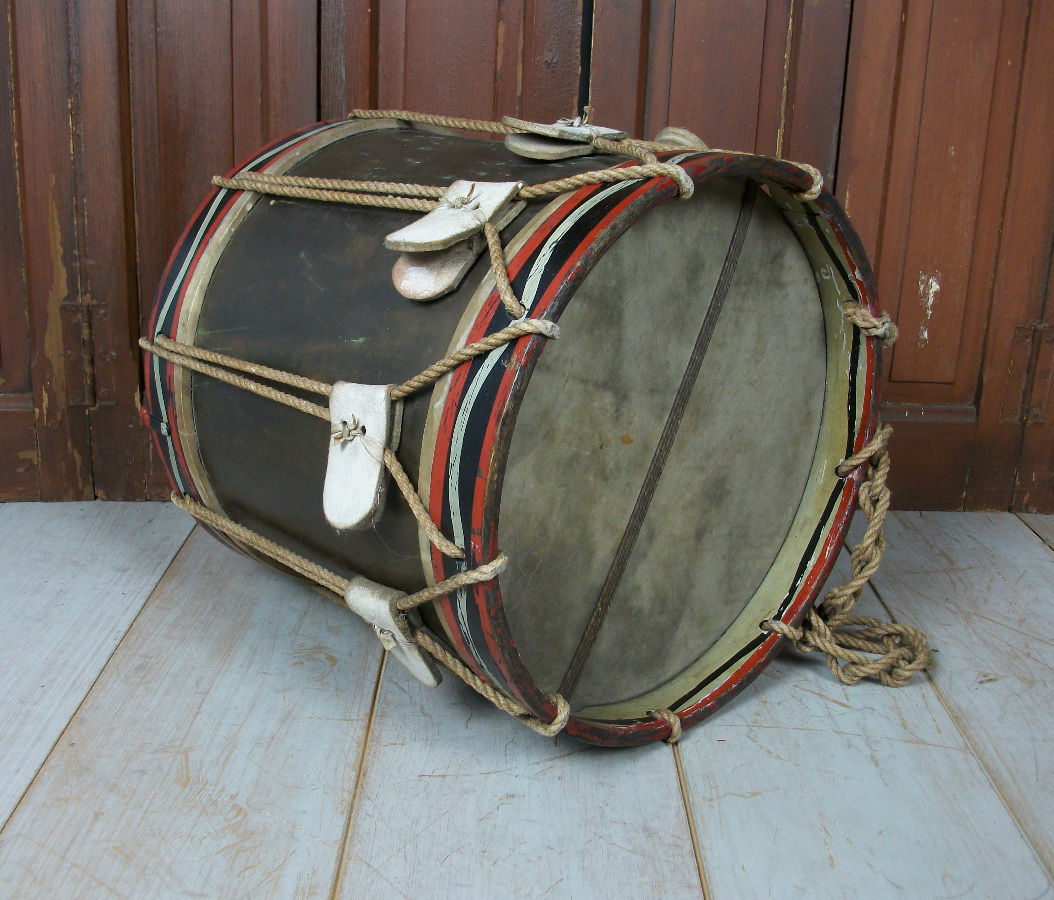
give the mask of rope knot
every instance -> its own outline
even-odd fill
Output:
[[[877,318],[867,308],[858,303],[850,301],[845,303],[842,314],[865,335],[880,339],[885,347],[892,347],[898,337],[898,329],[886,312],[882,312]]]
[[[355,439],[364,437],[366,433],[366,429],[358,420],[355,416],[352,416],[351,422],[342,421],[340,428],[331,432],[334,443],[341,444]]]
[[[676,744],[680,739],[682,732],[682,726],[679,716],[671,710],[667,708],[650,709],[646,712],[655,719],[667,723],[670,727],[670,732],[664,741],[671,745]]]
[[[476,186],[474,181],[470,186],[468,194],[462,197],[447,198],[443,197],[438,202],[438,206],[458,210],[464,209],[470,211],[479,209],[479,199],[474,197]]]
[[[556,717],[549,723],[544,723],[530,714],[517,716],[530,728],[537,733],[544,736],[555,737],[565,728],[570,716],[570,706],[567,700],[558,693],[545,695],[556,707]]]

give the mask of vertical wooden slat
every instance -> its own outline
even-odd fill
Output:
[[[265,66],[265,30],[268,21],[266,5],[258,0],[231,0],[231,42],[236,62],[232,70],[232,93],[236,101],[232,106],[233,160],[238,161],[247,159],[259,148],[265,139],[266,128],[264,109],[265,87],[263,81]]]
[[[29,347],[25,279],[25,266],[17,173],[12,47],[12,9],[10,1],[2,5],[0,28],[0,297],[4,298],[0,306],[0,393],[28,392],[31,387],[29,375]]]
[[[837,179],[837,195],[865,246],[873,265],[878,265],[879,244],[887,182],[886,172],[889,161],[892,122],[896,97],[898,66],[902,43],[902,3],[890,3],[885,0],[856,0],[853,8],[852,31],[846,79],[844,108]]]
[[[384,109],[393,108],[397,109],[405,107],[405,77],[406,55],[407,5],[410,0],[388,0],[378,8],[378,60],[377,87],[378,107]]]
[[[124,3],[113,0],[81,0],[72,7],[70,40],[76,49],[78,101],[73,108],[80,241],[79,268],[81,297],[90,311],[96,406],[90,411],[93,482],[98,498],[144,499],[147,492],[149,440],[139,421],[135,394],[139,385],[138,316],[133,223],[131,219],[130,123],[129,118]]]
[[[271,140],[318,120],[318,29],[317,8],[315,4],[306,5],[300,0],[267,0],[266,30],[266,79],[262,85],[267,102],[264,141]],[[239,48],[234,45],[235,69],[239,65],[238,54]],[[237,107],[242,98],[235,92],[232,100]]]
[[[644,122],[641,136],[651,138],[669,124],[670,87],[673,69],[673,34],[675,19],[675,0],[650,0],[646,47],[647,59],[646,83],[644,90]]]
[[[790,71],[781,153],[784,158],[806,162],[819,168],[828,186],[833,184],[841,124],[844,78],[852,5],[851,0],[825,0],[821,3],[801,2],[797,23],[792,33],[793,66]]]
[[[40,493],[38,460],[30,376],[29,333],[17,161],[12,46],[13,38],[12,3],[3,4],[0,26],[0,500],[22,500],[39,498]]]
[[[365,0],[321,0],[319,11],[319,74],[321,119],[325,120],[341,118],[352,108],[373,108],[377,103],[377,38],[378,14],[377,5]]]
[[[774,156],[785,155],[786,132],[791,120],[794,101],[798,53],[797,48],[801,46],[802,20],[802,0],[768,0],[765,21],[763,51],[760,61],[760,77],[758,102],[756,111],[758,132],[754,148],[756,152]],[[824,60],[829,62],[829,56],[824,52]]]
[[[416,110],[454,115],[489,118],[493,115],[493,74],[495,70],[498,0],[488,0],[474,4],[451,4],[445,0],[408,0],[405,30],[405,47],[404,102],[407,107]]]
[[[766,0],[754,0],[733,4],[712,0],[701,0],[697,3],[677,5],[674,35],[674,77],[671,85],[669,121],[696,131],[709,145],[728,149],[754,151],[757,134],[757,115],[765,34]]]
[[[165,138],[160,142],[158,160],[160,178],[162,242],[167,251],[173,247],[179,235],[209,188],[211,176],[220,170],[229,169],[233,163],[232,118],[232,58],[230,10],[228,3],[213,2],[194,7],[161,2],[156,5],[157,39],[157,99],[160,129]]]
[[[644,109],[643,87],[648,80],[649,3],[645,0],[597,0],[594,7],[589,99],[594,111],[593,120],[599,124],[622,129],[634,136],[642,136]]]
[[[526,0],[500,0],[497,25],[493,105],[496,117],[503,115],[522,116],[522,89],[525,78],[523,69],[525,13]]]
[[[1014,338],[1017,327],[1029,320],[1040,292],[1019,291],[1016,286],[1000,284],[1001,234],[1006,232],[1011,192],[1026,189],[1029,193],[1029,216],[1048,214],[1054,183],[1047,174],[1047,198],[1042,201],[1043,178],[1031,184],[1023,164],[1014,163],[1014,153],[1021,139],[1014,132],[1029,121],[1030,112],[1024,112],[1022,85],[1030,20],[1035,18],[1023,4],[1005,3],[1004,14],[978,210],[978,228],[973,250],[961,362],[965,387],[976,390],[977,426],[965,497],[966,509],[1007,509],[1011,502],[1022,428],[1020,416],[1003,416],[1001,407],[1015,394],[1011,374],[1014,362]],[[1016,240],[1007,246],[1010,267],[1029,266],[1023,249],[1029,246],[1028,238],[1019,244]]]
[[[577,114],[580,70],[580,49],[582,29],[582,0],[526,0],[522,65],[523,71],[522,115],[535,121],[548,122]],[[493,115],[499,115],[505,111],[495,109]]]
[[[1054,378],[1054,206],[1050,201],[1054,194],[1054,81],[1050,61],[1054,52],[1054,3],[1033,3],[1028,34],[1028,45],[1020,97],[1011,178],[998,265],[992,331],[1006,338],[1013,325],[1039,321],[1045,325],[1035,334],[1032,367],[1032,387],[1023,404],[1026,422],[1013,502],[1016,509],[1054,513]],[[1001,297],[1023,306],[1016,324],[999,307]],[[998,448],[985,446],[976,468],[979,474],[992,464]],[[995,404],[983,400],[981,410],[984,423],[995,417]]]
[[[78,295],[76,264],[75,194],[70,113],[70,57],[65,7],[19,0],[14,3],[16,74],[22,147],[33,148],[21,158],[23,189],[23,223],[26,246],[26,272],[33,352],[31,368],[39,454],[41,496],[45,499],[86,499],[93,496],[89,434],[85,407],[70,404],[85,397],[84,321]]]

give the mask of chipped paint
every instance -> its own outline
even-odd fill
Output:
[[[929,274],[920,271],[918,282],[918,289],[919,301],[924,311],[924,316],[919,328],[917,348],[921,349],[929,343],[929,325],[937,299],[941,289],[940,281],[941,275],[939,271]]]
[[[45,425],[49,425],[49,393],[53,392],[58,415],[66,406],[66,387],[63,362],[64,352],[63,331],[61,317],[61,305],[67,296],[67,271],[63,259],[63,244],[55,197],[56,177],[51,175],[51,190],[48,197],[48,231],[52,278],[46,305],[46,324],[43,345],[44,355],[50,366],[51,372],[49,383],[42,392],[42,418]]]

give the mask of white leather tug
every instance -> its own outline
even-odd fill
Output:
[[[442,250],[402,253],[393,267],[392,275],[394,287],[405,297],[422,302],[436,299],[455,290],[468,273],[486,246],[486,238],[478,232],[468,238]],[[497,230],[501,232],[526,206],[526,202],[516,201],[505,205],[496,215],[493,221]]]
[[[485,223],[493,220],[513,199],[521,187],[519,181],[506,183],[457,180],[449,187],[435,209],[408,225],[388,235],[384,245],[389,249],[405,252],[422,252],[442,250],[467,239],[481,231]]]
[[[508,126],[518,128],[527,133],[514,133],[506,135],[504,141],[506,148],[522,157],[541,160],[557,160],[593,154],[592,141],[597,137],[615,141],[627,137],[625,132],[615,129],[585,124],[579,119],[570,120],[565,119],[553,124],[535,123],[510,117],[503,117],[502,123]]]
[[[407,594],[395,589],[383,586],[361,576],[355,576],[350,581],[345,594],[345,600],[349,608],[372,626],[384,647],[418,680],[433,688],[441,683],[442,677],[438,668],[430,656],[413,640],[406,614],[396,609],[395,603]]]
[[[330,395],[330,412],[331,432],[327,468],[323,493],[323,509],[327,521],[338,530],[370,528],[378,520],[382,512],[388,483],[388,473],[383,460],[384,448],[397,449],[401,429],[402,401],[391,401],[390,386],[335,382]]]

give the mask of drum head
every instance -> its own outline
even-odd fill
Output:
[[[668,203],[650,212],[621,238],[592,271],[561,318],[562,337],[541,356],[519,414],[505,477],[499,541],[513,562],[502,578],[507,614],[522,658],[545,691],[568,690],[574,709],[621,702],[651,693],[699,660],[748,608],[774,564],[801,504],[816,452],[825,395],[826,343],[821,305],[810,262],[776,206],[763,192],[756,195],[736,267],[698,376],[690,390],[667,458],[655,458],[722,270],[742,208],[744,183],[725,181],[703,186],[688,203]],[[572,691],[566,676],[598,599],[607,592],[609,611]],[[762,601],[752,626],[783,597]]]
[[[487,480],[501,507],[496,543],[511,561],[500,577],[500,609],[505,645],[540,690],[571,701],[571,731],[600,742],[635,743],[624,731],[654,720],[654,708],[702,716],[757,673],[776,642],[758,626],[766,618],[797,621],[820,588],[841,543],[856,484],[837,475],[837,465],[863,441],[870,427],[875,353],[842,316],[843,303],[866,296],[830,199],[831,216],[758,179],[724,178],[702,181],[691,201],[661,203],[641,215],[600,255],[568,301],[545,316],[559,319],[561,335],[541,352],[511,400],[502,476]],[[471,629],[468,592],[439,610],[447,636],[488,675],[486,653],[503,644]],[[485,382],[482,370],[464,383],[437,387],[433,407],[470,422],[464,411]],[[457,341],[479,316],[490,287],[485,283],[465,314]],[[521,271],[518,281],[527,304],[547,296],[544,289]],[[456,424],[448,436],[462,472],[470,467]],[[537,217],[557,237],[556,203]],[[458,509],[446,492],[445,513],[457,533]],[[524,256],[535,239],[521,238],[511,249]]]

